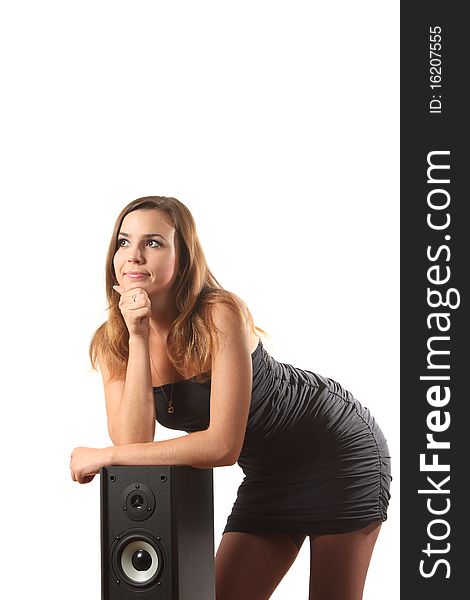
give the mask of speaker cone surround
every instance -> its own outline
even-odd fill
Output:
[[[162,572],[164,564],[163,552],[159,542],[147,533],[134,531],[126,534],[119,538],[112,551],[113,561],[112,559],[113,566],[117,580],[129,587],[134,589],[139,588],[148,588],[157,584]]]

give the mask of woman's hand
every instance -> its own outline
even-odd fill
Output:
[[[112,465],[112,448],[104,448],[100,449],[92,448],[78,447],[73,450],[71,457],[70,467],[72,480],[82,484],[91,482],[96,474],[98,474],[100,467]]]
[[[136,288],[125,291],[120,285],[112,286],[121,296],[119,304],[120,309],[128,330],[130,337],[142,338],[147,339],[149,332],[149,318],[151,315],[151,301],[146,291],[140,288]]]

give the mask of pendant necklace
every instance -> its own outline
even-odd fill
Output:
[[[159,386],[167,402],[167,407],[168,405],[167,411],[170,415],[174,413],[173,397],[173,388],[174,384],[172,382],[171,386],[170,397],[169,401],[162,385]],[[150,355],[150,360],[154,370],[160,380],[161,381],[163,380],[162,379],[157,370],[152,359],[151,354]]]

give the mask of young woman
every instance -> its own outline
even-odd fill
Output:
[[[268,599],[297,556],[305,536],[309,536],[311,551],[310,598],[317,600],[360,600],[371,555],[382,522],[386,519],[391,478],[389,453],[385,438],[373,417],[351,394],[329,378],[276,361],[263,346],[249,309],[237,295],[223,289],[208,269],[191,214],[185,205],[173,198],[145,197],[132,202],[119,214],[109,248],[106,269],[106,288],[109,305],[109,319],[95,332],[90,349],[92,364],[99,367],[103,377],[109,433],[115,446],[101,449],[76,448],[71,456],[71,477],[82,484],[91,481],[102,465],[185,465],[208,468],[239,463],[245,474],[216,555],[216,594],[218,600],[257,600]],[[154,441],[155,418],[166,427],[186,431],[188,435],[164,441]]]

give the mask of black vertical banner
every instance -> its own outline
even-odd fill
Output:
[[[469,329],[470,223],[469,213],[470,197],[465,181],[469,172],[467,142],[469,137],[468,102],[466,95],[470,36],[463,12],[464,2],[401,2],[401,345],[401,599],[459,599],[469,596],[470,492],[467,484],[470,456],[470,395],[467,383],[470,373]]]

